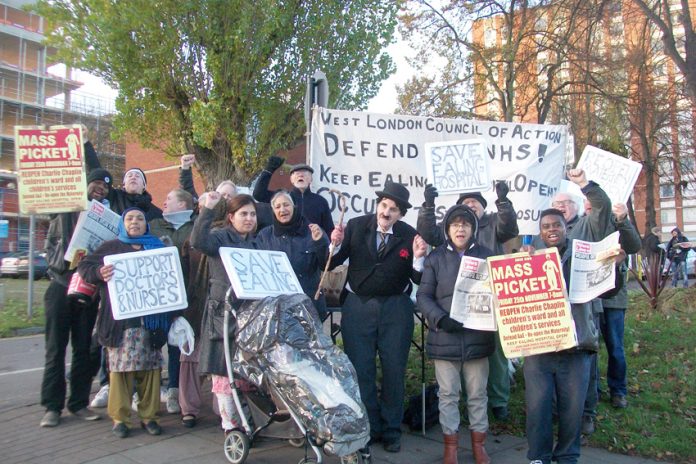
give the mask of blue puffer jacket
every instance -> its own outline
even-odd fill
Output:
[[[494,350],[494,332],[465,329],[463,333],[449,333],[438,328],[439,321],[449,314],[461,259],[459,254],[448,239],[446,244],[435,249],[425,260],[425,266],[417,294],[417,303],[420,310],[427,319],[429,328],[425,350],[430,358],[462,362],[489,356]],[[473,219],[475,225],[473,237],[464,255],[484,259],[494,254],[489,250],[477,244],[478,228],[478,220],[474,212],[464,205],[456,205],[448,210],[441,224],[445,238],[447,236],[446,225],[453,213],[462,212]]]

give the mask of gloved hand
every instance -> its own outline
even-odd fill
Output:
[[[499,201],[508,201],[507,196],[509,192],[509,187],[506,182],[501,181],[497,183],[496,182],[495,188],[498,202]]]
[[[426,184],[424,193],[425,203],[425,207],[435,207],[435,198],[439,195],[437,191],[436,187],[431,184]]]
[[[463,324],[453,319],[449,316],[446,316],[440,320],[438,324],[439,328],[449,333],[460,333],[464,331]]]
[[[267,161],[265,168],[268,171],[272,173],[284,164],[285,160],[284,158],[276,156],[271,156]]]

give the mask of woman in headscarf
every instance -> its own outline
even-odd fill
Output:
[[[259,249],[282,251],[286,253],[305,294],[312,299],[319,316],[323,317],[326,312],[326,305],[324,295],[320,295],[319,300],[314,300],[314,296],[318,287],[322,271],[327,261],[329,241],[327,236],[318,225],[309,223],[295,206],[292,198],[287,191],[281,190],[274,195],[271,200],[271,206],[274,214],[273,225],[261,230],[257,236],[256,242]]]
[[[167,313],[117,320],[113,318],[107,283],[114,275],[114,265],[104,265],[104,256],[160,248],[165,245],[156,237],[150,235],[144,212],[140,208],[131,207],[123,212],[118,228],[117,239],[105,242],[92,254],[86,256],[79,264],[78,271],[86,282],[99,285],[101,298],[97,326],[97,333],[100,344],[107,348],[110,376],[110,392],[108,402],[108,412],[114,423],[112,431],[117,437],[126,438],[130,432],[131,400],[134,384],[139,397],[138,412],[142,427],[151,435],[161,435],[158,413],[160,405],[160,369],[162,365],[161,349],[166,341],[170,317]]]
[[[199,215],[194,225],[191,237],[191,245],[207,256],[209,278],[207,296],[202,320],[199,359],[199,373],[212,375],[212,390],[216,397],[221,417],[223,431],[227,433],[240,426],[236,409],[233,401],[225,364],[223,333],[224,303],[226,293],[230,286],[230,282],[218,251],[220,247],[254,248],[253,236],[256,230],[257,221],[256,214],[256,204],[250,195],[237,195],[227,201],[226,226],[217,228],[213,228],[217,207],[223,196],[218,192],[207,192]]]

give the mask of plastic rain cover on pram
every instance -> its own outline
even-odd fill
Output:
[[[355,370],[347,357],[323,331],[316,311],[309,298],[303,294],[294,294],[243,302],[237,312],[236,346],[233,368],[237,374],[261,387],[264,380],[276,386],[285,402],[300,419],[303,425],[318,444],[322,444],[328,454],[346,456],[364,447],[369,439],[369,423],[364,405],[361,400]]]

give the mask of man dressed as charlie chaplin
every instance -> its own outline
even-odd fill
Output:
[[[413,227],[400,220],[410,207],[408,191],[403,185],[387,181],[382,191],[377,191],[376,214],[369,214],[351,219],[345,227],[338,226],[332,233],[332,242],[341,247],[331,261],[333,268],[348,259],[347,295],[342,311],[342,332],[345,350],[357,373],[362,401],[367,408],[371,430],[371,443],[382,441],[387,452],[400,451],[400,426],[403,414],[405,371],[414,324],[413,315],[414,305],[409,296],[412,288],[411,282],[418,283],[427,246]],[[381,393],[378,398],[376,382],[376,358],[379,354],[382,373]]]

